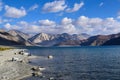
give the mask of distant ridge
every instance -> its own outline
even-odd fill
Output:
[[[97,36],[93,36],[85,40],[83,43],[81,44],[82,46],[87,46],[90,45],[90,46],[102,46],[102,45],[118,45],[119,43],[118,42],[116,43],[117,39],[120,37],[120,33],[117,34],[111,34],[111,35],[97,35]],[[116,44],[113,43],[116,43]],[[115,41],[115,42],[114,41]]]
[[[79,41],[89,38],[87,37],[91,37],[90,36],[86,34],[87,35],[83,34],[85,35],[79,34],[80,35],[75,34],[71,35],[67,33],[57,34],[53,35],[44,33],[41,33],[37,34],[29,39],[30,41],[39,45],[53,46],[58,45],[62,45],[63,44],[64,46],[64,42],[67,42],[68,45],[73,45],[73,44],[70,43],[75,43],[74,45],[78,45],[81,43],[77,44],[76,43],[77,42],[81,42]],[[71,41],[73,42],[70,42]]]
[[[16,30],[4,31],[6,30],[0,30],[0,45],[7,45],[11,46],[16,45],[33,46],[66,46],[64,45],[69,46],[95,46],[110,45],[120,45],[120,33],[117,34],[105,35],[90,36],[90,35],[84,33],[80,34],[70,34],[66,33],[58,34],[54,34],[40,33],[33,35],[35,36],[30,36],[30,34],[24,33],[20,31]]]

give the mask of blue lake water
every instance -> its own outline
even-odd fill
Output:
[[[39,56],[46,57],[44,58],[40,58],[32,60],[32,64],[35,65],[39,65],[45,67],[46,69],[47,70],[43,71],[44,78],[36,77],[32,77],[24,79],[27,80],[50,80],[47,78],[54,77],[54,79],[52,80],[120,80],[120,46],[104,46],[100,47],[45,47],[47,48],[31,47],[27,49],[33,54]],[[49,55],[53,55],[54,57],[54,58],[50,60],[45,58]]]

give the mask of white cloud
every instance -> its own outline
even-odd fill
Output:
[[[67,6],[68,5],[66,5],[64,0],[57,0],[59,1],[56,0],[55,1],[46,3],[47,4],[44,4],[43,8],[42,8],[44,12],[59,12],[64,10]]]
[[[11,27],[12,26],[8,23],[7,23],[3,26],[7,29],[10,29]]]
[[[38,8],[40,6],[36,4],[35,4],[29,8],[29,11],[32,11]]]
[[[27,14],[25,9],[22,7],[19,9],[17,9],[17,8],[6,5],[5,8],[6,13],[5,14],[6,17],[17,18],[19,18],[25,16]]]
[[[12,29],[16,29],[20,30],[22,28],[16,25],[11,25],[10,23],[6,23],[4,26],[4,28],[8,30]]]
[[[53,21],[51,21],[47,19],[45,20],[39,20],[40,25],[49,26],[50,26],[57,24]]]
[[[55,34],[62,33],[66,33],[66,32],[71,34],[75,32],[75,27],[72,23],[72,19],[66,17],[62,19],[61,23],[57,24],[53,21],[47,20],[49,19],[45,20],[41,20],[39,21],[40,25],[39,26],[39,30],[42,30],[38,32],[52,33],[57,33]]]
[[[13,20],[11,19],[4,19],[0,17],[0,24],[6,23],[7,22],[11,22]]]
[[[73,34],[78,32],[76,32],[76,28],[73,24],[69,24],[65,25],[60,24],[58,25],[57,25],[55,33],[59,34],[60,33],[66,33]]]
[[[17,23],[18,25],[22,27],[23,26],[25,28],[29,26],[29,24],[28,23],[24,21],[21,21]]]
[[[120,16],[117,16],[117,19],[120,19]]]
[[[99,34],[111,34],[120,32],[120,22],[116,20],[113,18],[108,18],[104,19],[98,18],[90,18],[83,16],[82,16],[78,18],[79,19],[75,21],[75,25],[78,26],[76,27],[80,29],[76,29],[79,31],[85,33],[83,32],[88,32],[86,33],[96,35]]]
[[[61,24],[63,24],[63,25],[72,23],[72,19],[66,17],[62,19]]]
[[[73,12],[77,11],[84,6],[84,2],[80,2],[82,3],[77,4],[79,3],[75,3],[73,8],[70,8],[66,9],[66,12]]]
[[[47,33],[56,33],[54,34],[63,33],[71,33],[69,34],[75,33],[75,29],[76,30],[74,25],[72,23],[64,24],[59,23],[61,24],[56,24],[55,22],[45,19],[47,20],[39,20],[38,23],[28,23],[24,21],[21,21],[16,24],[17,25],[13,25],[9,23],[8,23],[4,25],[4,28],[9,30],[10,29],[16,29],[20,30],[24,32],[33,33],[38,33],[42,32]],[[40,25],[41,22],[45,22],[41,24]]]
[[[104,5],[104,3],[102,1],[99,5],[100,7]]]
[[[63,33],[69,33],[71,34],[76,33],[80,34],[78,33],[86,33],[91,35],[104,34],[111,34],[120,32],[120,21],[119,21],[116,19],[111,17],[103,19],[101,18],[91,18],[84,16],[80,16],[78,19],[74,20],[70,18],[65,17],[65,18],[62,19],[60,23],[57,23],[53,21],[47,19],[45,20],[40,20],[35,22],[37,23],[30,23],[23,21],[19,21],[21,22],[16,23],[16,25],[12,25],[9,23],[8,23],[3,26],[7,29],[18,29],[24,32],[33,33],[41,33],[39,32],[52,33],[56,34]]]

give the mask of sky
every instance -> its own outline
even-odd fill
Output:
[[[2,29],[9,30],[13,29],[22,31],[26,33],[42,33],[40,32],[55,34],[63,33],[76,34],[86,33],[92,35],[104,34],[105,35],[119,33],[120,31],[120,0],[0,0],[0,28]]]

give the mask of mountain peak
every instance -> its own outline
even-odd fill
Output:
[[[1,44],[6,45],[38,45],[45,46],[64,45],[79,45],[83,46],[87,45],[85,46],[93,45],[91,46],[107,45],[115,45],[119,44],[120,38],[120,33],[116,34],[106,35],[99,35],[90,37],[89,35],[85,33],[79,34],[74,34],[72,35],[67,33],[57,34],[52,35],[52,34],[43,33],[39,33],[35,35],[30,38],[28,38],[29,35],[20,31],[16,30],[11,30],[7,32],[3,30],[0,30],[0,42],[1,40],[0,44],[3,45]],[[2,42],[6,41],[5,42],[5,43]]]
[[[48,34],[44,33],[39,33],[37,34],[31,38],[30,39],[31,41],[35,43],[39,43],[43,41],[47,41],[52,39],[51,38],[52,36]]]
[[[20,36],[26,40],[31,37],[29,35],[29,34],[24,33],[18,30],[12,29],[14,30],[10,30],[7,32],[13,36]]]

